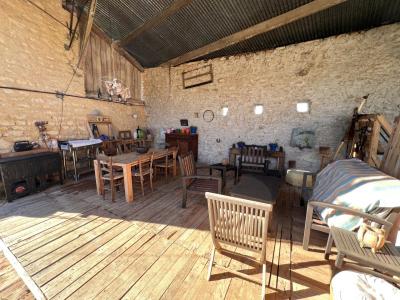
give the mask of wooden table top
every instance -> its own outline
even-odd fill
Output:
[[[114,156],[112,156],[112,163],[117,166],[120,165],[134,164],[138,161],[143,157],[150,155],[154,152],[154,159],[160,158],[164,156],[169,152],[168,149],[160,149],[150,148],[148,152],[144,154],[142,154],[134,152],[119,154]],[[109,157],[105,155],[101,154],[96,157],[101,160],[108,161]]]
[[[253,174],[248,174],[241,176],[240,181],[237,185],[233,186],[230,192],[231,195],[236,197],[267,203],[274,205],[275,204],[282,181],[280,178],[269,176]]]

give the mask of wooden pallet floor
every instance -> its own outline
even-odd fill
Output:
[[[59,187],[0,206],[0,237],[39,291],[48,299],[208,299],[259,299],[261,290],[260,285],[214,268],[211,282],[206,281],[207,266],[211,241],[208,229],[208,217],[206,203],[201,197],[189,198],[187,209],[180,209],[181,193],[180,180],[173,180],[168,183],[159,180],[153,193],[148,192],[145,197],[138,196],[134,203],[128,204],[123,199],[123,193],[119,191],[117,201],[113,203],[96,195],[94,181],[90,178],[73,185]],[[270,236],[268,242],[268,277],[267,298],[272,299],[329,299],[329,283],[332,272],[331,264],[323,259],[323,251],[326,235],[312,234],[311,247],[313,251],[303,251],[301,245],[304,223],[305,208],[299,206],[298,195],[293,188],[283,185],[274,214],[273,227],[275,234]],[[243,257],[225,257],[216,254],[216,263],[239,270],[259,280],[261,272],[259,267]],[[15,294],[25,291],[22,295],[31,296],[20,282],[9,281],[8,287],[15,283]],[[9,297],[9,290],[0,289],[0,299]],[[4,282],[8,273],[0,271],[0,282]],[[6,263],[1,259],[2,266]]]

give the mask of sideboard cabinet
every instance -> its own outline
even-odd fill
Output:
[[[189,153],[190,151],[193,153],[195,161],[197,161],[198,157],[198,134],[193,134],[187,135],[183,134],[169,133],[171,134],[166,133],[165,136],[166,144],[170,147],[176,146],[180,148],[179,149],[178,155],[185,154]]]

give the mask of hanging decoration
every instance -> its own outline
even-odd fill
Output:
[[[113,100],[113,96],[114,98],[116,96],[118,100],[116,101],[121,102],[127,102],[127,100],[131,98],[131,96],[130,89],[123,84],[120,79],[114,78],[111,80],[103,80],[106,90],[109,96],[109,100]]]

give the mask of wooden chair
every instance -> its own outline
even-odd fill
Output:
[[[361,247],[357,238],[357,233],[335,227],[331,227],[325,253],[325,258],[328,259],[331,252],[332,244],[335,244],[337,251],[337,256],[335,264],[336,268],[342,268],[345,263],[344,258],[349,259],[357,263],[358,264],[351,264],[352,268],[358,271],[371,274],[392,282],[399,284],[400,282],[400,253],[391,242],[386,242],[382,249],[378,250],[375,254],[371,249]],[[366,220],[382,226],[385,230],[387,235],[392,227],[392,223],[373,215],[347,210],[346,213],[362,217]]]
[[[260,255],[258,263],[262,264],[262,281],[261,279],[262,289],[261,298],[264,299],[266,290],[266,250],[269,215],[272,210],[272,205],[264,203],[253,201],[211,193],[206,193],[210,225],[210,229],[213,245],[210,256],[207,280],[210,280],[212,269],[214,262],[215,250],[222,254],[226,253],[229,254],[228,250],[223,249],[222,244],[233,246],[254,252]],[[217,267],[241,277],[254,281],[254,279],[248,275],[219,265],[214,265]]]
[[[178,151],[178,147],[172,147],[168,149],[167,149],[165,158],[163,158],[159,160],[155,163],[154,168],[154,174],[155,178],[157,174],[157,169],[161,169],[165,175],[165,180],[167,180],[168,176],[168,170],[170,169],[174,170],[174,167],[176,164],[177,155]],[[173,174],[174,177],[177,174]]]
[[[111,158],[110,156],[108,161],[104,161],[97,159],[99,166],[100,164],[101,175],[101,179],[103,182],[103,189],[101,192],[102,196],[103,194],[103,199],[105,199],[105,191],[110,189],[111,193],[112,202],[115,202],[115,191],[119,186],[123,184],[123,175],[122,170],[119,170],[114,167],[112,163],[112,156]],[[109,188],[104,187],[107,181],[109,184]]]
[[[187,196],[188,192],[199,194],[204,194],[206,192],[222,193],[222,178],[218,177],[201,175],[197,175],[197,168],[205,168],[203,167],[196,167],[192,151],[187,154],[179,156],[179,160],[181,172],[183,187],[183,191],[182,208],[186,208]],[[208,169],[210,167],[204,167]]]
[[[152,192],[153,190],[153,183],[152,185],[153,177],[153,153],[145,155],[143,155],[138,162],[138,166],[136,166],[136,168],[132,170],[132,175],[134,179],[139,178],[141,186],[142,194],[144,197],[144,186],[145,176],[149,176],[149,182],[151,190]]]

